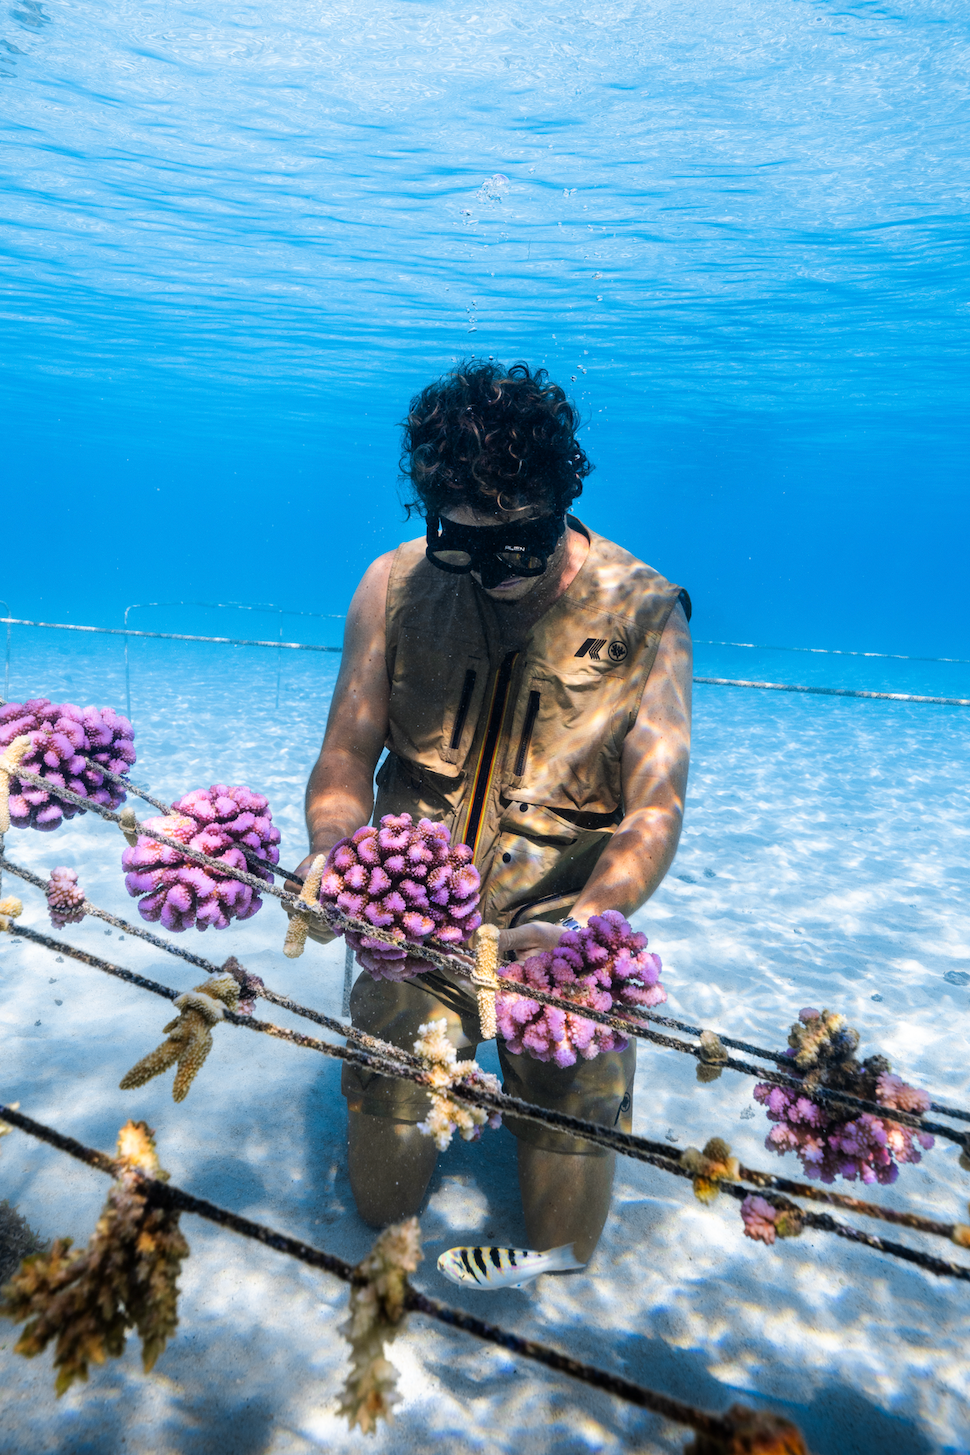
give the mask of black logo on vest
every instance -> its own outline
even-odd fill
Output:
[[[587,656],[592,660],[600,662],[600,650],[607,646],[607,639],[601,639],[587,638],[575,654],[578,659]],[[607,654],[611,662],[617,664],[623,661],[628,654],[628,649],[625,643],[618,641],[613,641],[608,645]]]

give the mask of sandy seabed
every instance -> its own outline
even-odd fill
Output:
[[[970,829],[966,778],[970,712],[939,707],[804,697],[708,686],[696,688],[694,758],[685,834],[671,876],[635,920],[663,959],[669,1013],[766,1045],[783,1046],[788,1025],[804,1004],[841,1009],[861,1032],[863,1055],[881,1049],[907,1078],[952,1105],[970,1105],[970,986],[943,977],[970,969]],[[717,1411],[738,1400],[782,1408],[801,1426],[814,1455],[932,1455],[970,1450],[970,1290],[819,1232],[769,1249],[746,1240],[734,1201],[701,1208],[686,1184],[630,1161],[618,1167],[612,1219],[587,1273],[493,1295],[453,1288],[435,1272],[437,1254],[457,1242],[523,1243],[511,1136],[503,1130],[442,1155],[422,1220],[426,1259],[413,1281],[421,1289],[641,1383]],[[394,1423],[366,1442],[334,1413],[345,1366],[346,1287],[287,1258],[187,1216],[179,1330],[150,1377],[142,1375],[137,1342],[57,1402],[49,1353],[29,1363],[13,1353],[16,1329],[0,1322],[0,1450],[4,1454],[251,1455],[358,1450],[400,1455],[440,1442],[451,1452],[677,1452],[685,1431],[416,1317],[391,1349],[404,1396]],[[117,1089],[124,1071],[156,1044],[170,1013],[156,997],[7,936],[0,950],[0,1098],[92,1145],[109,1150],[128,1116],[154,1126],[162,1163],[182,1187],[356,1262],[374,1240],[355,1212],[347,1180],[338,1065],[311,1052],[223,1029],[186,1102],[172,1103],[169,1076],[127,1094]],[[132,709],[139,753],[134,780],[167,799],[210,782],[243,782],[266,793],[283,836],[282,863],[303,857],[302,789],[320,739],[338,658],[287,653],[276,709],[276,653],[153,643],[132,649]],[[746,1078],[729,1072],[711,1086],[697,1086],[692,1059],[641,1046],[634,1129],[681,1147],[721,1134],[745,1162],[800,1176],[798,1162],[765,1151],[766,1121]],[[88,1239],[108,1187],[104,1177],[15,1132],[0,1148],[0,1189],[43,1235]],[[216,961],[235,953],[270,985],[334,1015],[340,1012],[344,948],[311,946],[299,962],[282,958],[283,914],[271,900],[251,922],[179,941]],[[9,694],[125,707],[120,646],[24,634],[15,641]],[[123,886],[118,831],[89,814],[51,835],[11,831],[6,853],[37,872],[71,865],[92,901],[130,920],[138,915]],[[970,1183],[952,1144],[940,1143],[892,1187],[864,1195],[946,1220],[966,1220]],[[190,967],[89,918],[62,938],[183,990],[203,977]],[[707,654],[699,672],[807,681],[804,665]],[[50,932],[41,894],[24,886],[24,924]],[[891,690],[950,690],[940,685],[858,682]],[[899,1237],[949,1257],[949,1247],[903,1231]],[[497,1070],[493,1046],[478,1059]]]

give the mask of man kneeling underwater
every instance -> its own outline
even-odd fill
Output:
[[[372,562],[355,593],[347,620],[342,664],[322,745],[305,794],[310,851],[299,872],[366,821],[404,812],[446,823],[453,841],[469,844],[480,872],[482,921],[500,926],[499,956],[520,959],[555,946],[563,932],[610,908],[629,916],[658,888],[673,861],[681,829],[689,761],[691,665],[688,594],[567,512],[592,467],[575,437],[579,413],[543,370],[470,360],[424,390],[412,401],[404,429],[402,466],[428,531]],[[508,1250],[456,1249],[445,1273],[483,1287],[506,1287],[545,1268],[579,1266],[590,1259],[610,1208],[615,1154],[565,1134],[506,1116],[518,1146],[518,1173],[528,1239],[536,1250],[566,1251],[556,1260],[523,1250],[508,1265]],[[345,1065],[341,1082],[349,1113],[349,1173],[358,1211],[378,1227],[417,1213],[435,1167],[436,1145],[417,1129],[430,1107],[421,1087]],[[631,1130],[636,1044],[565,1068],[509,1052],[500,1039],[498,1049],[506,1093],[610,1127]],[[476,999],[469,985],[437,973],[435,986],[358,977],[350,999],[354,1026],[411,1050],[421,1024],[443,1017],[460,1057],[472,1057],[481,1038]]]

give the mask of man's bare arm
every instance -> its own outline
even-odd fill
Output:
[[[625,741],[621,763],[625,814],[571,912],[581,922],[609,908],[630,916],[659,887],[675,856],[682,825],[689,765],[692,675],[692,646],[686,618],[679,602],[668,619],[634,726]],[[535,922],[502,933],[499,952],[521,956],[554,946],[561,932],[557,926]]]
[[[371,563],[351,601],[345,630],[342,662],[328,718],[323,745],[306,787],[305,808],[310,852],[297,871],[303,875],[315,855],[328,852],[335,842],[369,821],[373,808],[373,774],[387,736],[389,695],[386,661],[385,603],[392,552]]]

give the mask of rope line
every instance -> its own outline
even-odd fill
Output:
[[[154,632],[125,628],[105,628],[76,624],[50,623],[4,616],[0,621],[8,626],[15,625],[44,629],[51,629],[155,639],[337,653],[342,653],[342,646],[326,646],[293,642]],[[843,689],[714,677],[692,677],[695,684],[721,685],[809,694],[966,707],[970,707],[970,699]],[[795,648],[769,648],[765,650],[784,650],[917,661],[963,663],[965,659],[895,657],[891,654],[838,652],[833,649]],[[758,644],[717,642],[697,642],[703,644],[752,647]]]
[[[717,677],[693,677],[694,684],[720,685],[807,694],[930,704],[965,707],[970,707],[970,699],[891,693],[827,687],[777,683],[761,681],[728,679]]]
[[[193,850],[191,855],[216,868],[225,867],[227,873],[269,891],[285,902],[298,904],[302,910],[318,913],[331,927],[336,924],[362,931],[391,945],[406,946],[432,965],[463,974],[471,967],[470,957],[458,957],[454,952],[441,954],[418,942],[400,941],[332,907],[307,904],[263,881],[225,866],[210,856]],[[626,1034],[691,1056],[704,1063],[702,1048],[650,1030],[627,1017],[600,1012],[550,995],[533,987],[517,989],[516,982],[502,980],[501,992],[515,994],[594,1021]],[[813,1090],[813,1096],[831,1103],[837,1109],[872,1113],[915,1130],[927,1131],[952,1141],[970,1155],[970,1135],[851,1094],[820,1086]],[[782,1086],[800,1089],[803,1084],[798,1078],[729,1057],[719,1063],[723,1067]],[[113,923],[137,936],[147,938],[160,948],[167,948],[166,943],[123,921],[112,919]],[[185,851],[186,846],[136,822],[135,829]],[[34,876],[29,876],[7,860],[0,858],[0,864],[43,889],[47,887]],[[970,1122],[970,1115],[931,1102],[931,1108],[941,1114],[950,1114]],[[754,1053],[783,1064],[787,1058],[752,1047]],[[119,822],[119,815],[98,805],[91,805],[105,817]],[[436,977],[425,974],[412,983],[436,985]],[[85,800],[58,788],[58,794],[65,794],[83,804]],[[213,968],[195,956],[192,961],[204,968]],[[172,952],[189,959],[189,953],[172,948]],[[25,774],[28,779],[45,782],[35,775]],[[700,1035],[701,1031],[685,1026],[685,1030]],[[655,1018],[644,1013],[646,1019]]]
[[[576,1360],[552,1348],[511,1333],[407,1287],[404,1298],[404,1307],[518,1354],[715,1439],[730,1437],[731,1429],[725,1420],[678,1400]],[[233,1212],[176,1186],[136,1173],[149,1202],[157,1206],[194,1215],[288,1255],[309,1266],[326,1272],[351,1285],[364,1286],[368,1280],[345,1260]],[[29,1117],[11,1107],[0,1105],[0,1117],[29,1135],[110,1176],[117,1176],[122,1166],[110,1157]]]
[[[611,1129],[547,1108],[541,1108],[504,1093],[494,1093],[458,1084],[449,1088],[449,1096],[505,1114],[514,1115],[554,1130],[564,1131],[691,1181],[695,1174],[663,1143]],[[410,1080],[427,1088],[433,1079],[411,1054],[338,1023],[331,1023],[340,1035],[370,1044],[374,1051],[333,1045],[279,1026],[226,1010],[223,1017],[227,1022],[314,1050],[381,1075]],[[793,1193],[951,1240],[956,1224],[945,1224],[913,1214],[901,1213],[754,1169],[739,1167],[739,1176],[759,1188]],[[801,1211],[803,1223],[917,1264],[936,1274],[970,1280],[970,1269],[861,1232],[828,1216]],[[61,950],[84,963],[174,1002],[181,993],[83,951],[12,923],[9,931],[54,950]],[[723,1181],[717,1185],[740,1201],[751,1191],[739,1183]]]
[[[893,660],[970,665],[970,659],[956,659],[846,650],[760,644],[741,642],[704,640],[694,638],[694,645],[711,645],[813,654],[839,655],[853,657]]]
[[[8,624],[47,629],[71,630],[81,632],[144,638],[237,645],[337,653],[342,652],[342,647],[325,646],[273,640],[240,639],[189,634],[164,633],[124,628],[102,628],[84,625],[51,623],[8,617],[0,617],[0,621]]]

